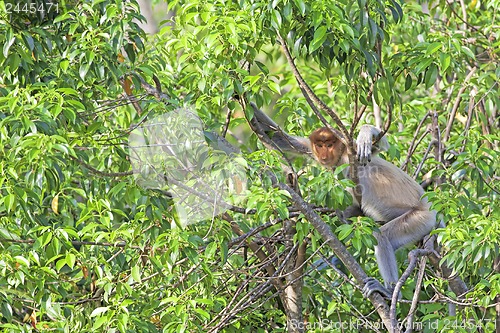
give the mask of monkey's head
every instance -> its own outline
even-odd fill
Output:
[[[340,161],[341,157],[345,150],[344,144],[339,140],[335,134],[326,127],[322,127],[312,132],[309,137],[313,153],[316,159],[322,166],[329,167],[333,167],[338,165]]]

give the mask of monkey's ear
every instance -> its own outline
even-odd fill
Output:
[[[307,138],[294,136],[290,135],[284,131],[269,117],[253,103],[250,103],[254,113],[252,119],[247,119],[251,128],[267,148],[277,150],[282,152],[300,155],[306,155],[312,158],[312,152],[310,140]]]
[[[379,129],[371,125],[363,125],[360,129],[356,142],[357,146],[357,154],[358,160],[360,164],[365,165],[371,161],[372,155],[376,155],[382,151],[387,151],[389,148],[389,144],[386,137],[384,136],[378,140],[378,141],[374,146],[373,142],[378,136],[381,132]]]

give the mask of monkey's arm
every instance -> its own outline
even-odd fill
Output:
[[[254,115],[249,121],[250,126],[252,129],[267,148],[277,150],[284,152],[302,155],[312,156],[311,144],[309,139],[290,135],[282,130],[275,122],[257,107],[254,103],[250,103],[254,111]]]
[[[371,125],[363,125],[360,129],[356,142],[357,146],[357,156],[360,164],[365,165],[371,161],[372,155],[375,155],[382,151],[387,151],[389,148],[389,144],[385,136],[381,137],[374,146],[373,143],[381,132],[381,130]]]

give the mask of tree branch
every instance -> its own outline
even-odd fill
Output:
[[[349,171],[351,180],[357,185],[353,190],[353,192],[357,201],[361,203],[362,202],[361,189],[359,185],[358,164],[356,157],[356,150],[354,144],[354,140],[338,115],[323,102],[312,90],[303,78],[295,64],[292,56],[288,48],[285,40],[280,36],[277,36],[294,75],[303,93],[314,112],[326,127],[330,129],[344,144],[347,149],[348,153],[350,167]],[[316,104],[319,108],[319,109],[329,115],[334,121],[339,128],[340,132],[331,126],[321,114],[315,106]]]
[[[364,271],[353,256],[351,255],[342,242],[340,242],[330,228],[321,218],[308,203],[307,203],[291,188],[287,184],[279,183],[276,178],[270,171],[268,174],[275,186],[282,190],[286,191],[290,194],[292,202],[298,207],[307,219],[321,236],[324,242],[326,242],[334,252],[339,259],[343,262],[346,267],[353,275],[359,285],[363,285],[368,277]],[[383,297],[378,293],[372,293],[369,298],[379,315],[387,329],[392,332],[394,327],[390,319],[388,306]]]
[[[115,242],[117,243],[102,242],[80,241],[70,241],[70,243],[74,246],[80,246],[84,245],[95,246],[109,247],[126,248],[124,247],[135,249],[143,250],[143,247],[130,245],[123,241]],[[32,244],[36,242],[36,240],[34,239],[10,239],[2,238],[4,239],[0,239],[0,242],[16,243],[21,244]]]
[[[344,124],[337,114],[332,110],[315,94],[307,83],[306,83],[295,64],[292,56],[284,39],[279,35],[278,38],[288,62],[303,94],[316,115],[322,122],[327,127],[347,146],[349,143],[349,134]],[[340,132],[331,126],[315,106],[319,106],[319,109],[329,115],[340,129]]]
[[[393,327],[398,327],[398,323],[396,315],[397,305],[397,301],[402,287],[406,281],[409,277],[416,266],[418,258],[424,256],[430,255],[433,251],[428,249],[414,249],[408,253],[409,263],[405,271],[399,279],[394,289],[391,302],[390,311],[390,319]],[[416,288],[415,293],[417,293],[420,291]]]
[[[405,333],[411,333],[413,330],[413,322],[415,313],[416,313],[419,296],[420,291],[422,286],[424,274],[425,273],[426,261],[427,258],[423,257],[420,258],[419,269],[417,279],[410,309],[408,313],[406,318],[408,323],[407,327],[408,327]]]

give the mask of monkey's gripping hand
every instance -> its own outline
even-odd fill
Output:
[[[373,140],[376,140],[381,132],[380,129],[370,125],[363,125],[360,129],[356,142],[357,148],[357,158],[361,165],[365,165],[371,161],[372,155],[376,155],[381,151],[388,151],[389,145],[386,137],[384,136],[378,140],[374,146],[373,144]]]

